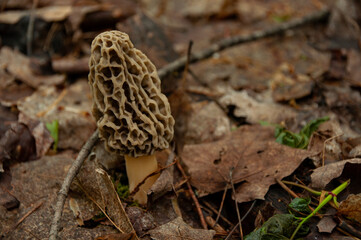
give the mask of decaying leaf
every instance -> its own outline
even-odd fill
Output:
[[[353,164],[361,164],[361,159],[359,158],[353,158],[355,159],[350,159],[341,161],[334,163],[329,164],[319,168],[315,169],[311,176],[312,183],[312,187],[316,189],[324,189],[327,184],[333,179],[339,177],[342,173],[346,164],[348,163]]]
[[[283,63],[276,72],[275,72],[270,84],[273,91],[272,94],[275,101],[279,102],[284,101],[288,101],[294,99],[298,99],[309,95],[312,91],[314,84],[311,79],[308,75],[295,72],[294,66],[287,63]]]
[[[296,112],[291,108],[286,107],[282,105],[274,103],[273,102],[264,100],[260,101],[255,99],[248,94],[247,91],[233,91],[223,96],[219,101],[221,105],[225,108],[231,108],[233,105],[235,108],[232,114],[236,117],[242,117],[246,118],[246,121],[250,123],[258,123],[261,121],[266,121],[272,123],[279,123],[296,117]]]
[[[231,125],[229,119],[224,112],[216,103],[212,102],[201,102],[192,104],[192,113],[188,121],[188,125],[187,130],[185,136],[185,142],[189,144],[190,143],[195,143],[208,142],[218,140],[224,136],[230,133],[231,129]]]
[[[6,71],[16,78],[20,80],[29,86],[34,87],[32,88],[37,88],[42,85],[55,85],[63,83],[65,80],[65,75],[51,75],[47,76],[41,75],[36,75],[33,71],[30,66],[30,60],[26,56],[21,53],[10,48],[5,46],[1,48],[0,53],[0,65],[5,66]]]
[[[180,217],[179,217],[167,223],[149,231],[150,236],[154,240],[166,240],[170,239],[175,240],[185,240],[183,239],[192,240],[200,240],[198,239],[207,240],[212,240],[214,235],[215,235],[215,231],[213,230],[195,229],[186,224]]]
[[[345,201],[342,201],[338,210],[338,214],[339,213],[343,215],[360,223],[361,223],[361,194],[353,195],[355,194],[350,194]]]
[[[332,216],[326,216],[322,218],[317,225],[318,231],[322,233],[331,233],[333,230],[337,225],[337,223],[333,220]]]
[[[237,188],[235,197],[238,202],[244,202],[256,199],[263,199],[268,190],[269,186],[275,183],[275,178],[281,179],[294,171],[305,158],[314,154],[309,151],[291,148],[274,142],[274,133],[272,128],[255,125],[253,126],[243,126],[223,139],[215,142],[195,145],[186,145],[183,151],[182,159],[188,168],[189,173],[191,177],[191,184],[199,190],[201,195],[218,192],[223,190],[229,180],[230,169],[234,168],[233,175],[233,183],[237,183],[244,182]]]
[[[348,53],[347,71],[348,71],[350,78],[351,83],[356,86],[359,87],[361,86],[361,77],[360,79],[361,73],[361,68],[359,67],[361,64],[361,55],[360,51],[357,51],[353,49],[351,49]]]
[[[138,239],[121,202],[112,182],[109,175],[102,169],[100,168],[95,154],[91,154],[82,167],[78,175],[78,185],[81,189],[93,203],[95,203],[117,229],[122,233],[134,233],[133,239]]]
[[[158,165],[161,154],[167,154],[168,156],[164,167],[170,166],[168,168],[164,169],[161,173],[159,177],[154,183],[150,189],[148,194],[148,198],[152,200],[150,202],[154,201],[165,194],[166,193],[172,190],[174,186],[173,181],[174,170],[174,166],[172,165],[175,160],[175,155],[173,151],[164,150],[166,151],[159,152],[157,155]]]
[[[64,149],[67,148],[80,149],[85,141],[86,141],[93,132],[95,128],[95,123],[91,116],[90,112],[89,89],[88,85],[86,81],[78,81],[65,90],[59,91],[54,87],[41,87],[36,92],[19,103],[18,107],[20,112],[28,116],[33,119],[38,119],[43,122],[48,123],[57,120],[59,123],[59,136],[58,148]]]
[[[70,14],[72,10],[72,6],[51,6],[42,8],[35,10],[35,15],[45,20],[50,22],[53,21],[61,21],[65,19]],[[14,10],[16,11],[10,11],[2,12],[0,15],[0,23],[13,24],[17,23],[22,17],[28,15],[29,13],[25,10],[21,11]]]
[[[132,240],[132,234],[125,234],[121,233],[117,233],[115,234],[109,234],[101,236],[96,238],[95,240]]]
[[[24,162],[30,160],[34,160],[36,157],[36,152],[35,141],[28,128],[28,127],[23,124],[14,122],[16,123],[12,123],[10,127],[0,139],[0,164],[1,170],[3,165],[7,167],[18,162]]]
[[[69,200],[69,207],[72,211],[76,220],[77,221],[79,226],[83,226],[84,224],[84,222],[81,215],[81,211],[79,207],[78,203],[74,198],[70,197]]]
[[[47,153],[53,142],[53,138],[51,136],[49,132],[46,128],[44,123],[36,119],[32,119],[20,112],[19,117],[19,122],[24,124],[27,125],[33,136],[35,140],[36,146],[36,153],[38,158],[42,157]]]

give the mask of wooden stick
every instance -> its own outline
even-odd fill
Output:
[[[288,30],[310,23],[316,22],[327,18],[330,12],[331,11],[327,8],[321,10],[311,14],[298,19],[291,20],[288,22],[283,23],[272,28],[258,31],[256,31],[248,35],[244,35],[236,36],[222,40],[219,42],[212,45],[208,48],[204,50],[191,54],[189,63],[194,63],[207,58],[211,57],[214,53],[219,52],[225,49],[236,45],[253,41],[263,38],[272,36],[277,35],[283,33]],[[169,64],[164,67],[158,71],[158,74],[161,79],[170,74],[171,73],[182,70],[185,66],[187,61],[187,56],[184,56]]]
[[[229,174],[230,178],[230,181],[232,189],[233,194],[235,199],[236,211],[238,219],[238,223],[239,227],[240,235],[241,240],[243,240],[243,234],[242,225],[242,221],[240,215],[239,209],[238,207],[238,203],[236,197],[236,192],[234,187],[233,178],[233,172],[234,168],[232,167],[230,170]]]
[[[45,202],[41,201],[43,202],[40,202],[37,204],[29,211],[20,219],[18,221],[13,227],[13,230],[20,224],[30,215],[40,207]]]
[[[196,208],[198,214],[200,219],[201,224],[204,229],[208,229],[207,226],[207,224],[204,217],[198,200],[194,193],[194,192],[190,183],[187,180],[187,184],[189,192],[193,201],[194,201]],[[176,164],[181,173],[183,177],[183,178],[188,179],[188,178],[183,168],[179,162],[180,161],[176,161]]]
[[[226,195],[228,188],[228,182],[225,187],[224,192],[222,198],[222,199],[218,212],[215,222],[215,224],[217,224],[219,219],[220,218],[224,203]]]
[[[89,154],[92,148],[98,140],[98,128],[92,135],[84,145],[69,170],[64,180],[61,188],[57,196],[57,200],[55,208],[55,212],[51,226],[49,236],[49,240],[56,240],[57,235],[58,231],[58,227],[61,217],[64,205],[66,199],[72,182],[75,177],[81,168],[82,164]]]

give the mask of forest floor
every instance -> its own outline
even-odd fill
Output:
[[[88,82],[90,47],[92,41],[100,32],[118,30],[128,34],[135,47],[145,53],[158,69],[163,93],[168,97],[175,122],[175,133],[171,148],[156,153],[161,170],[159,179],[149,193],[147,207],[133,202],[129,189],[123,156],[115,156],[105,151],[101,141],[97,142],[75,178],[67,195],[57,231],[60,239],[250,239],[261,239],[266,232],[273,239],[289,239],[302,219],[316,209],[317,214],[304,223],[295,238],[314,239],[361,239],[361,3],[355,0],[268,1],[220,0],[176,1],[146,0],[56,1],[36,0],[4,0],[0,5],[0,239],[48,239],[57,206],[58,193],[68,172],[83,146],[90,139],[97,126],[92,114],[92,97]]]

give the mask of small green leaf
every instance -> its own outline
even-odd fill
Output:
[[[299,133],[294,133],[289,131],[282,126],[278,125],[275,128],[275,132],[276,142],[285,145],[295,148],[306,149],[309,143],[309,140],[313,132],[317,130],[320,124],[330,119],[328,118],[330,117],[324,117],[314,120],[310,121]]]
[[[302,213],[309,214],[311,211],[308,206],[311,200],[310,198],[294,198],[291,203],[288,205],[291,209]]]
[[[291,16],[286,14],[284,15],[275,15],[272,17],[274,21],[280,23],[285,22],[289,20]]]
[[[266,121],[259,121],[259,124],[262,126],[272,126],[274,125]]]
[[[313,132],[317,130],[320,124],[329,120],[329,117],[327,116],[325,117],[316,119],[311,121],[305,126],[303,128],[300,132],[300,134],[303,134],[309,138],[310,138]]]
[[[46,123],[46,128],[49,130],[50,134],[54,141],[53,146],[53,150],[56,151],[57,151],[58,141],[58,135],[59,125],[58,120],[54,120],[50,123]]]
[[[294,215],[290,214],[276,214],[269,219],[264,223],[262,227],[254,231],[245,237],[246,240],[252,240],[275,239],[273,240],[280,239],[289,239],[294,231],[297,227],[299,221]],[[304,226],[298,234],[297,237],[301,237],[306,235],[308,231],[308,227]]]

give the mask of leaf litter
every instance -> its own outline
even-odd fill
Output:
[[[281,35],[237,46],[215,54],[211,58],[190,66],[186,82],[179,82],[177,73],[164,78],[162,84],[172,99],[172,110],[177,121],[176,152],[160,153],[162,166],[168,166],[173,160],[182,161],[190,178],[183,179],[174,167],[164,169],[151,197],[149,212],[134,206],[125,196],[121,203],[110,178],[125,171],[122,158],[118,156],[105,156],[97,146],[100,164],[85,171],[86,164],[77,177],[86,186],[81,190],[73,185],[64,209],[59,236],[68,239],[132,239],[135,235],[119,233],[118,229],[134,232],[142,239],[222,239],[237,223],[234,204],[229,195],[219,196],[234,184],[235,192],[232,196],[238,203],[245,217],[242,224],[245,235],[253,231],[275,213],[285,213],[279,205],[270,203],[270,196],[286,204],[292,201],[274,183],[283,178],[319,189],[331,189],[345,179],[351,179],[351,184],[341,197],[340,209],[329,213],[336,221],[325,222],[322,228],[316,229],[317,218],[310,222],[310,236],[327,232],[334,238],[340,235],[335,229],[344,227],[346,218],[348,226],[358,226],[351,222],[360,221],[358,209],[360,188],[358,175],[360,151],[360,92],[359,65],[361,57],[358,43],[360,15],[358,2],[338,0],[334,8],[323,0],[300,4],[293,1],[222,1],[213,2],[202,0],[193,6],[189,2],[146,0],[141,1],[142,14],[139,6],[131,1],[123,0],[121,9],[110,1],[99,3],[80,2],[75,4],[71,1],[63,4],[39,2],[35,9],[34,33],[32,45],[33,55],[27,55],[28,47],[26,32],[31,18],[28,11],[34,3],[24,0],[5,3],[0,14],[0,30],[3,39],[0,54],[0,102],[5,111],[0,111],[0,150],[1,162],[0,183],[1,187],[0,202],[1,237],[22,239],[30,233],[37,238],[47,238],[53,211],[54,199],[64,176],[77,152],[93,132],[95,125],[90,115],[90,98],[86,81],[87,61],[90,41],[100,32],[110,29],[118,29],[128,32],[137,46],[149,55],[159,68],[185,54],[190,38],[195,42],[194,52],[227,37],[279,25],[327,6],[331,8],[331,16],[328,21],[288,31]],[[310,142],[307,149],[295,149],[277,143],[273,128],[259,125],[260,120],[281,125],[294,134],[299,132],[308,122],[328,115],[331,119],[306,137]],[[217,219],[224,231],[199,230],[200,225],[196,210],[200,210],[209,219]],[[189,180],[203,209],[195,209],[184,183]],[[114,224],[105,219],[89,196],[102,208]],[[59,122],[59,129],[46,129],[46,123]],[[245,210],[253,199],[259,199],[246,215]],[[48,150],[55,147],[56,131],[59,139],[57,153]],[[310,197],[307,193],[291,188],[304,198]],[[238,227],[230,238],[235,239],[240,234]],[[222,205],[223,209],[218,213],[216,209]],[[269,208],[268,212],[255,210]],[[12,228],[20,220],[20,224]]]

